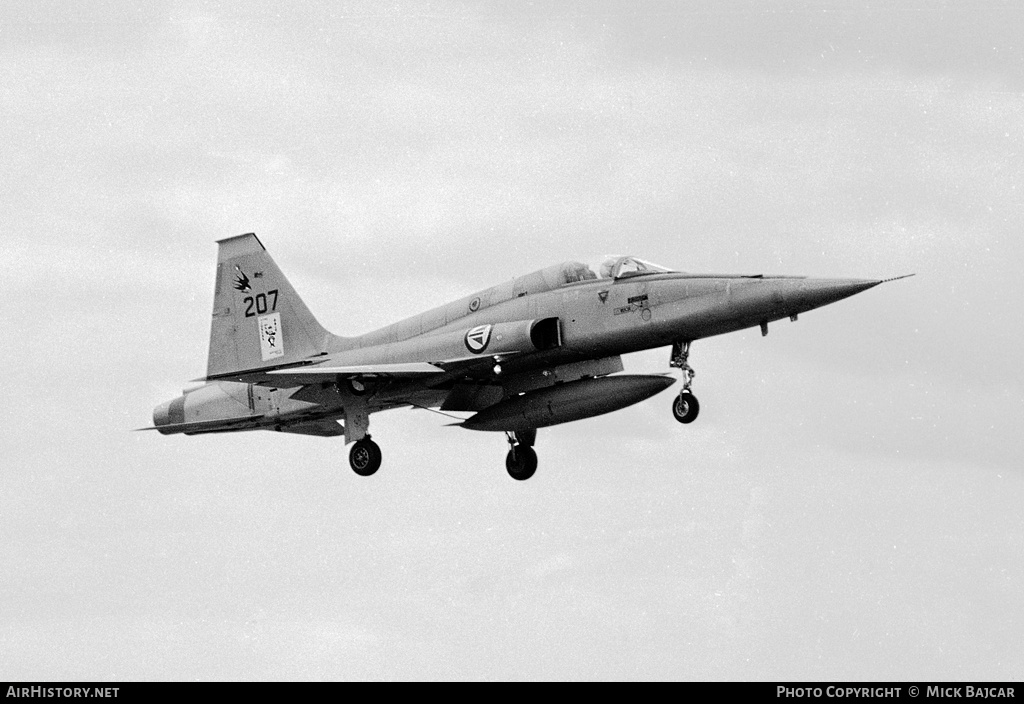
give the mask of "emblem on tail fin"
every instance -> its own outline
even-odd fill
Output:
[[[234,279],[234,289],[242,292],[247,292],[251,290],[251,287],[249,279],[240,268],[236,266],[236,270],[238,273]]]
[[[274,314],[258,317],[258,325],[260,337],[261,353],[263,361],[267,361],[284,355],[283,342],[281,332],[280,313],[272,313]]]

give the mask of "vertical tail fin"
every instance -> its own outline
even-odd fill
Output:
[[[207,377],[277,366],[298,361],[326,352],[330,343],[335,337],[320,325],[294,290],[255,234],[250,233],[218,241],[219,247],[207,373]]]

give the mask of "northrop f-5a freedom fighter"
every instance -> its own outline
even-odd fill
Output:
[[[154,428],[163,434],[200,434],[260,429],[319,436],[343,436],[352,445],[349,461],[356,474],[371,476],[381,465],[382,452],[368,432],[371,413],[406,406],[474,413],[459,425],[472,430],[504,432],[509,440],[506,469],[514,479],[528,479],[537,468],[536,429],[611,412],[647,399],[675,383],[671,376],[622,374],[621,354],[671,345],[670,366],[680,369],[683,385],[670,406],[675,419],[684,424],[696,420],[700,407],[692,391],[694,372],[687,361],[692,341],[757,326],[767,335],[768,323],[824,306],[878,285],[882,280],[826,279],[787,276],[694,274],[674,271],[631,256],[613,256],[594,266],[572,261],[550,266],[359,337],[341,337],[328,332],[314,318],[254,233],[220,240],[206,382],[153,410]]]

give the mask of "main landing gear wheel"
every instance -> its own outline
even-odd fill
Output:
[[[685,424],[691,423],[697,418],[699,411],[699,404],[697,398],[687,390],[678,395],[673,403],[672,408],[673,415],[678,422]]]
[[[533,476],[538,466],[538,458],[536,453],[533,448],[520,444],[514,444],[508,453],[506,459],[506,468],[510,476],[514,479],[520,481],[526,480]]]
[[[536,471],[538,463],[537,453],[532,449],[536,441],[536,429],[527,429],[514,431],[506,431],[506,435],[510,449],[506,457],[506,468],[510,476],[517,481],[524,481],[533,476]]]
[[[380,467],[382,460],[382,453],[378,445],[367,436],[363,439],[356,442],[351,449],[349,459],[350,465],[354,472],[361,476],[369,476],[375,473]]]

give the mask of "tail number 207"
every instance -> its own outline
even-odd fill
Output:
[[[278,289],[268,291],[266,294],[260,293],[253,297],[249,295],[242,300],[246,304],[245,317],[252,317],[258,314],[263,314],[275,310],[278,298]],[[268,305],[268,297],[270,297],[269,306]]]

